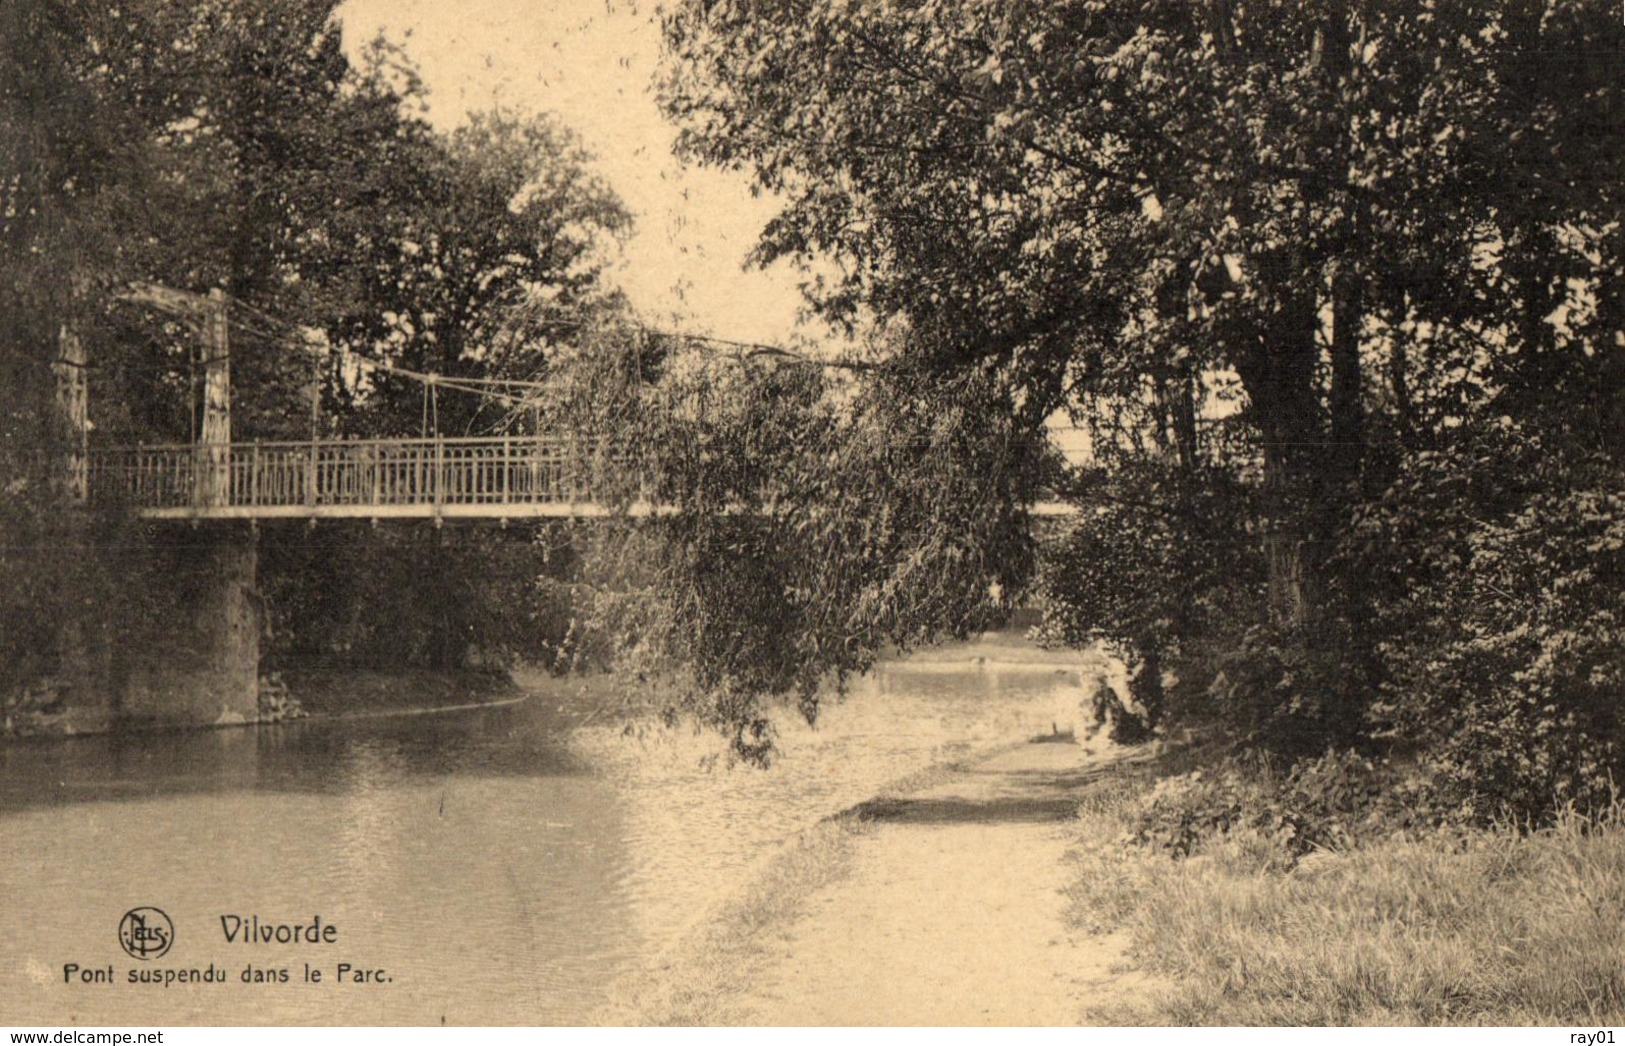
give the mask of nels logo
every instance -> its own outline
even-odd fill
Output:
[[[136,959],[147,960],[159,958],[169,951],[174,939],[173,924],[165,912],[155,907],[138,907],[126,912],[120,922],[118,930],[119,942],[128,955]]]

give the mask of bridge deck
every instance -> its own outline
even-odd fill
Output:
[[[663,509],[649,498],[650,486],[624,456],[605,444],[589,445],[557,437],[496,437],[260,442],[225,446],[165,445],[93,449],[88,462],[88,489],[93,500],[131,504],[144,519],[279,519],[360,518],[383,519],[523,519],[604,517],[623,512],[635,516],[656,515]],[[1031,508],[1035,515],[1065,515],[1072,510],[1061,502],[1042,502]]]

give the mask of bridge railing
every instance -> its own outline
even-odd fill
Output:
[[[89,460],[90,487],[93,498],[121,500],[147,509],[376,507],[577,503],[611,499],[641,485],[626,455],[603,443],[585,443],[564,438],[515,436],[432,439],[303,441],[239,443],[217,449],[187,444],[93,449]]]

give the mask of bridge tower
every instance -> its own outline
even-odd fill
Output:
[[[202,725],[252,721],[258,716],[258,684],[263,605],[257,590],[257,523],[231,520],[192,521],[192,540],[183,543],[200,579],[192,606],[169,626],[178,634],[172,647],[186,652],[158,659],[131,651],[120,704],[123,719],[149,725]],[[203,419],[193,462],[193,506],[199,509],[229,505],[232,485],[229,298],[217,287],[206,296],[143,284],[124,296],[185,317],[201,337],[204,374]]]

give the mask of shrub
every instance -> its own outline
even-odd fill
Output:
[[[1104,694],[1115,737],[1121,740],[1147,737],[1172,708],[1164,688],[1164,671],[1223,640],[1236,621],[1254,620],[1261,607],[1262,565],[1256,542],[1246,535],[1247,493],[1234,477],[1219,469],[1181,470],[1163,466],[1125,465],[1114,470],[1079,470],[1073,475],[1080,512],[1061,534],[1049,541],[1041,552],[1037,591],[1043,616],[1035,637],[1046,645],[1086,646],[1101,642],[1129,665],[1129,693],[1138,709],[1127,708],[1111,694]]]
[[[1209,770],[1164,779],[1148,794],[1135,815],[1131,836],[1134,842],[1179,857],[1188,857],[1212,840],[1231,835],[1250,835],[1270,856],[1266,863],[1285,869],[1313,850],[1347,848],[1359,840],[1411,826],[1418,818],[1413,788],[1403,785],[1397,772],[1350,749],[1299,761],[1283,774],[1268,759],[1228,760]]]
[[[1543,823],[1565,804],[1591,811],[1606,806],[1625,767],[1625,480],[1603,459],[1548,453],[1540,438],[1507,424],[1477,434],[1452,452],[1420,455],[1359,522],[1359,558],[1382,595],[1374,601],[1385,678],[1370,720],[1376,734],[1417,743],[1446,798],[1480,821],[1504,817]]]
[[[305,526],[266,526],[261,529],[259,583],[271,615],[271,639],[265,651],[268,668],[329,666],[334,668],[487,667],[520,657],[549,665],[569,662],[558,654],[571,643],[572,607],[568,580],[574,570],[575,553],[569,538],[554,527],[540,527],[529,541],[520,534],[470,528],[438,531],[425,527],[371,528],[334,522],[323,526],[321,540],[313,540]]]
[[[1219,673],[1210,688],[1213,714],[1250,744],[1296,759],[1332,746],[1357,744],[1364,728],[1362,713],[1370,699],[1361,674],[1353,668],[1348,647],[1325,636],[1336,629],[1323,626],[1317,642],[1311,642],[1306,629],[1259,624],[1245,631],[1238,644],[1218,656]]]

